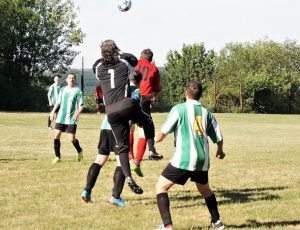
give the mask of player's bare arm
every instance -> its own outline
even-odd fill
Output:
[[[59,106],[60,105],[56,103],[54,107],[50,113],[49,117],[50,115],[50,120],[53,121],[54,121],[54,115],[56,110],[57,110]]]
[[[217,145],[218,146],[217,149],[216,157],[220,159],[225,159],[223,158],[227,155],[223,152],[223,140],[222,140],[218,142]]]
[[[75,116],[76,117],[74,117],[76,121],[78,120],[79,116],[83,109],[83,106],[80,106],[78,110],[76,111]]]
[[[166,136],[167,135],[161,132],[160,132],[156,135],[155,140],[156,142],[160,142],[163,141],[163,140]]]

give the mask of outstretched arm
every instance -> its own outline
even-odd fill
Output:
[[[120,53],[120,58],[124,59],[133,67],[135,67],[137,65],[138,61],[138,59],[133,55],[129,53],[122,53],[121,55]]]

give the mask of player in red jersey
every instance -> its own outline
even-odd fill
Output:
[[[153,53],[150,49],[146,49],[141,52],[140,60],[134,70],[141,72],[143,76],[142,80],[140,83],[141,105],[143,112],[147,113],[151,118],[151,108],[155,103],[160,93],[160,75],[159,71],[153,62],[152,63],[153,57]],[[146,146],[146,141],[143,129],[139,128],[139,139],[137,145],[137,150],[135,162],[136,167],[140,167],[140,164],[144,155]],[[159,160],[163,158],[163,156],[159,154],[155,151],[155,152],[149,150],[149,160]],[[130,136],[130,143],[133,143],[133,133]],[[133,147],[131,144],[130,149],[132,152]]]

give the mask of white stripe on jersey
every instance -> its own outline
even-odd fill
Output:
[[[203,106],[202,108],[202,117],[204,117],[204,119],[202,119],[202,126],[204,130],[202,135],[204,136],[203,141],[205,154],[205,158],[202,170],[205,171],[209,170],[208,169],[209,163],[209,145],[207,133],[207,121],[208,111]]]
[[[129,96],[127,95],[128,91],[128,84],[126,84],[125,87],[124,97],[125,97]],[[126,64],[129,70],[129,62],[124,59],[120,59],[120,61]],[[129,80],[129,79],[129,75],[127,81],[131,82]]]

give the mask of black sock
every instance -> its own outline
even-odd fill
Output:
[[[51,125],[50,115],[48,118],[48,127],[52,126]]]
[[[214,194],[213,194],[209,197],[205,198],[205,201],[209,211],[211,215],[212,222],[214,222],[215,223],[218,219],[219,221],[220,216],[219,214],[217,205],[218,205],[216,198]]]
[[[154,139],[150,138],[152,139],[147,139],[147,143],[148,145],[149,151],[156,152],[154,145]]]
[[[124,175],[121,167],[119,166],[117,166],[115,170],[113,178],[114,186],[112,192],[112,196],[117,199],[119,199],[123,189],[125,180],[125,176]]]
[[[98,176],[100,172],[101,167],[102,166],[96,163],[94,163],[90,166],[87,176],[87,182],[85,188],[86,191],[90,193],[94,186],[96,182]]]
[[[122,153],[118,155],[120,156],[119,157],[122,170],[125,177],[125,178],[130,177],[131,177],[131,172],[129,164],[128,153]]]
[[[60,139],[54,139],[54,149],[56,157],[60,158],[61,157],[60,148],[61,144],[60,143]]]
[[[165,227],[168,224],[172,224],[172,221],[170,211],[170,204],[169,200],[168,193],[160,193],[156,195],[158,209],[159,209],[162,221]]]
[[[73,142],[72,142],[78,153],[80,153],[82,150],[82,148],[80,147],[78,139],[74,139],[76,140]]]

